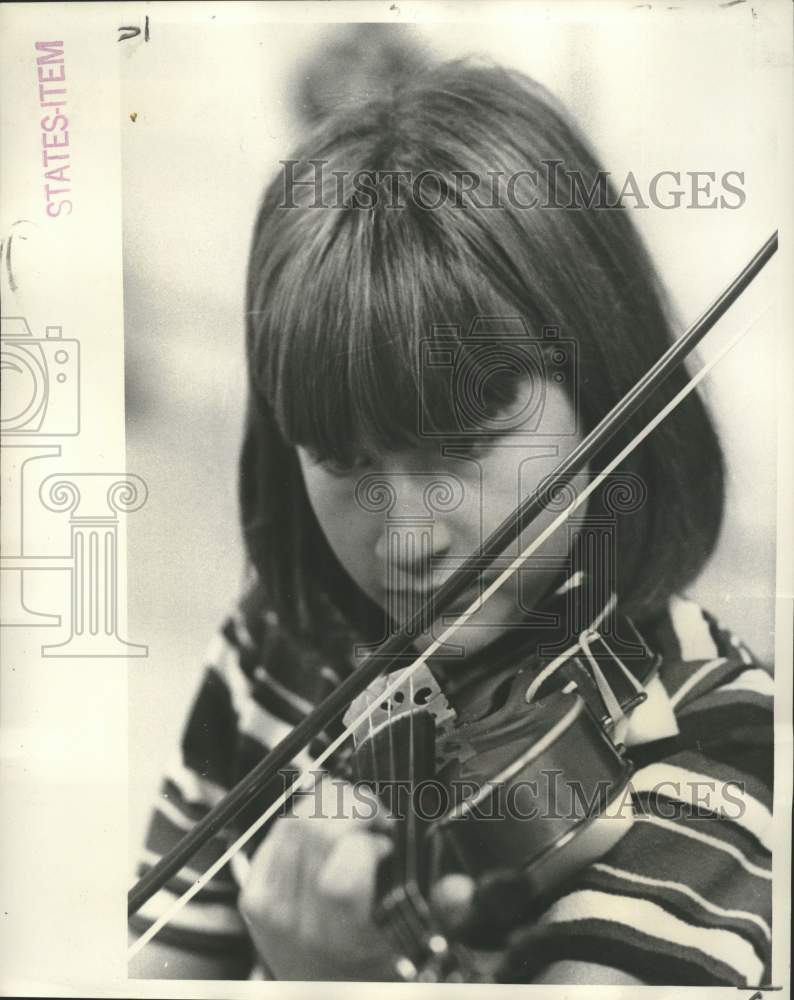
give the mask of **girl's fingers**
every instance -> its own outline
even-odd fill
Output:
[[[430,895],[430,901],[439,918],[447,930],[452,932],[464,925],[471,915],[475,889],[475,884],[473,880],[464,874],[450,874],[441,878],[432,888]]]
[[[284,835],[278,824],[258,849],[252,860],[240,900],[240,908],[246,920],[258,922],[266,918],[272,923],[287,926],[292,924],[297,902],[295,893],[296,875],[301,859],[301,846],[300,841]]]
[[[331,906],[346,905],[351,915],[363,925],[370,922],[375,899],[376,872],[379,864],[392,850],[392,844],[387,836],[366,831],[350,831],[335,843],[320,869],[317,888]]]
[[[489,949],[502,947],[508,933],[521,924],[538,916],[537,905],[522,874],[511,870],[496,870],[480,878],[476,883],[467,876],[457,874],[445,876],[432,888],[431,901],[436,912],[450,935],[471,947]]]
[[[368,794],[346,782],[334,779],[326,775],[311,790],[303,792],[296,796],[292,808],[294,818],[311,819],[314,824],[332,823],[328,833],[330,837],[341,835],[340,825],[345,819],[354,820],[363,827],[386,830],[393,824],[374,794]]]
[[[314,913],[314,923],[310,933],[315,946],[340,965],[359,968],[386,968],[391,951],[385,938],[377,928],[373,919],[373,907],[375,900],[375,876],[378,865],[391,850],[391,842],[388,837],[364,831],[352,831],[335,843],[320,871],[316,888],[318,905]]]
[[[292,818],[285,816],[273,828],[253,858],[239,905],[254,941],[267,963],[275,970],[325,969],[331,977],[331,971],[369,969],[380,978],[392,972],[391,950],[375,925],[373,915],[378,867],[393,847],[390,837],[375,830],[372,823],[345,818],[352,788],[338,784],[338,788],[324,787],[321,801],[304,798],[297,804]]]

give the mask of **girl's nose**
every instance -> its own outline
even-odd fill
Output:
[[[425,576],[431,573],[430,559],[446,554],[451,549],[452,535],[447,518],[437,516],[431,520],[424,521],[396,520],[387,520],[377,540],[375,548],[375,556],[382,565],[416,576]]]

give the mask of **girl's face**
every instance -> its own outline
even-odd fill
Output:
[[[297,449],[309,500],[335,556],[358,586],[397,621],[405,619],[448,576],[579,443],[572,407],[561,388],[547,383],[541,420],[533,430],[519,422],[497,438],[484,439],[476,448],[457,448],[449,438],[443,448],[437,439],[428,439],[427,446],[372,458],[348,470],[314,460],[304,448]],[[487,600],[449,642],[464,648],[464,656],[484,646],[512,625],[529,622],[535,605],[564,569],[569,546],[569,527],[563,524],[528,563]],[[487,572],[456,603],[453,610],[464,610],[501,571],[556,515],[546,510],[508,550],[498,567]],[[437,622],[431,630],[416,638],[415,645],[422,651],[444,628]],[[581,487],[584,477],[574,485]]]

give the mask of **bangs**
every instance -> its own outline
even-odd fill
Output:
[[[350,466],[361,457],[420,446],[448,434],[454,438],[498,428],[498,413],[513,402],[524,370],[505,355],[505,325],[519,323],[520,305],[498,290],[500,277],[479,259],[444,211],[428,212],[413,208],[383,212],[343,209],[335,212],[295,210],[284,215],[295,215],[290,252],[261,261],[250,324],[249,361],[255,391],[272,414],[286,443],[306,447],[316,458]],[[506,317],[493,331],[471,331],[477,316]],[[478,357],[469,377],[461,379],[461,358],[467,352]]]

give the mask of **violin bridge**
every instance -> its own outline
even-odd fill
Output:
[[[378,731],[411,713],[426,712],[433,716],[437,729],[446,730],[457,717],[428,667],[422,664],[410,677],[389,691],[404,670],[399,670],[377,678],[351,704],[342,719],[346,727],[356,722],[353,732],[354,745],[358,747],[364,741],[372,738]]]

